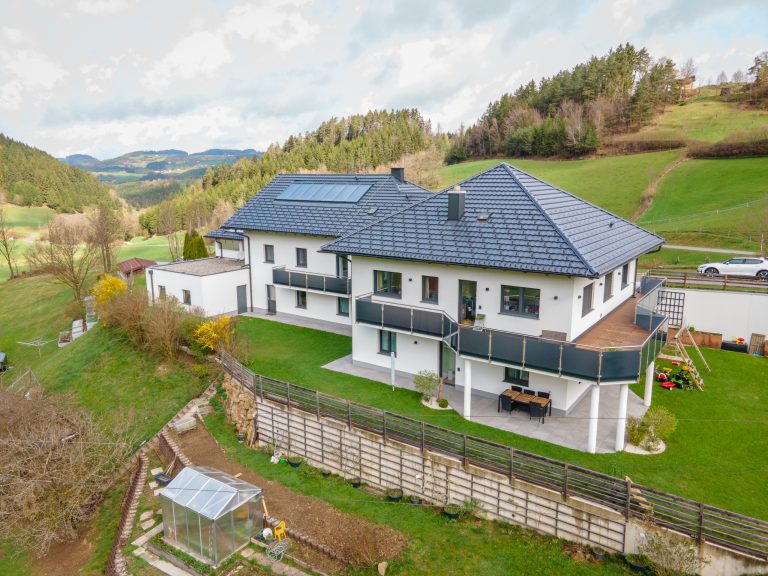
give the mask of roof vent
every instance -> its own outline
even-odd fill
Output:
[[[491,215],[488,213],[482,213],[477,217],[478,221],[485,222],[489,220]]]
[[[367,214],[369,215],[373,215],[377,212],[378,208],[377,207],[373,207],[369,209],[368,208]]]
[[[448,221],[458,221],[464,216],[465,199],[466,193],[461,189],[459,185],[455,185],[453,190],[448,192]]]
[[[391,176],[396,180],[401,183],[405,183],[404,168],[402,167],[391,167]]]

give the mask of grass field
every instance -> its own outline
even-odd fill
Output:
[[[715,253],[709,252],[666,248],[662,248],[659,252],[644,255],[639,260],[639,268],[644,270],[651,268],[670,268],[682,270],[695,270],[701,264],[709,262],[721,261],[728,258],[728,254]]]
[[[248,357],[247,364],[256,372],[452,429],[618,476],[629,475],[634,481],[746,514],[768,519],[768,491],[764,481],[768,466],[756,455],[768,453],[768,427],[764,407],[768,394],[764,381],[768,360],[736,353],[704,349],[704,353],[713,368],[712,374],[706,374],[706,389],[702,392],[667,392],[657,386],[654,391],[654,402],[670,408],[679,419],[678,428],[663,455],[650,457],[624,453],[592,455],[467,421],[454,412],[436,412],[422,406],[416,393],[402,389],[394,390],[380,383],[323,369],[325,363],[351,353],[351,338],[254,318],[239,318],[238,330],[250,345],[244,352]],[[635,392],[642,395],[641,386],[635,386]],[[557,426],[557,420],[553,420],[546,425]]]
[[[10,227],[24,231],[35,229],[45,226],[50,218],[55,214],[53,210],[45,207],[26,207],[4,204],[0,204],[0,207],[5,208],[7,221]]]
[[[767,232],[766,227],[768,220],[768,157],[721,160],[691,160],[679,166],[661,182],[654,201],[650,208],[639,220],[639,224],[663,236],[671,243],[729,247],[734,248],[756,249],[759,245],[759,234]]]
[[[169,250],[166,236],[154,236],[149,238],[139,237],[135,237],[128,243],[120,245],[116,250],[117,256],[119,261],[134,257],[149,259],[159,261],[171,261],[171,255]]]
[[[466,179],[505,160],[517,167],[622,217],[629,218],[640,204],[642,193],[654,177],[667,165],[676,159],[683,152],[679,151],[660,152],[571,161],[508,159],[484,160],[457,164],[443,167],[440,173],[441,187]]]

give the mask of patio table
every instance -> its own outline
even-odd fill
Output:
[[[498,400],[498,411],[502,410],[501,409],[501,397],[503,396],[508,397],[513,401],[511,402],[515,402],[517,398],[521,393],[511,389],[507,389],[500,394]]]
[[[533,403],[540,405],[546,410],[548,409],[549,415],[551,415],[551,399],[536,396],[536,395],[524,393],[519,393],[519,395],[514,398],[514,402],[521,404],[526,405]]]

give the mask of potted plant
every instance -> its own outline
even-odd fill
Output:
[[[299,456],[289,456],[288,461],[289,465],[293,468],[298,468],[304,460]]]
[[[458,519],[461,513],[461,506],[450,504],[452,505],[447,505],[443,507],[443,513],[447,518],[452,519]]]
[[[319,470],[322,476],[326,478],[330,477],[331,473],[331,471],[327,469],[323,468],[322,468]]]
[[[408,500],[411,504],[416,505],[421,505],[422,501],[421,497],[417,495],[411,495]]]
[[[354,477],[349,480],[349,481],[353,488],[358,488],[362,485],[362,481],[360,477]]]
[[[387,500],[395,502],[402,500],[403,496],[403,491],[400,489],[388,489],[386,492]]]

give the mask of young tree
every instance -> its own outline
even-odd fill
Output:
[[[175,208],[173,202],[166,202],[161,204],[158,210],[156,225],[158,234],[167,235],[168,246],[170,251],[172,260],[175,261],[182,259],[182,240],[177,233],[179,229],[179,225],[177,221]]]
[[[693,59],[689,58],[679,67],[679,78],[683,79],[696,75],[697,69]]]
[[[84,231],[75,224],[70,224],[60,218],[56,218],[49,223],[47,239],[40,240],[33,245],[26,254],[28,261],[35,267],[53,276],[55,280],[66,285],[72,289],[74,300],[79,303],[86,294],[85,285],[88,276],[99,261],[100,253],[99,248],[91,242]]]
[[[744,72],[740,69],[733,73],[732,80],[735,83],[740,83],[740,84],[745,82],[745,76]]]
[[[7,219],[5,208],[0,208],[0,253],[6,261],[10,274],[11,279],[15,276],[14,261],[15,260],[16,240],[10,227],[10,225]]]
[[[753,65],[748,69],[748,74],[754,78],[756,84],[759,85],[768,82],[768,51],[765,51],[755,56]]]
[[[89,216],[90,228],[90,241],[98,248],[101,258],[102,268],[104,272],[109,272],[113,269],[115,264],[114,249],[114,244],[119,238],[121,234],[121,219],[120,214],[105,203],[100,203],[96,211]]]
[[[725,71],[721,71],[717,77],[717,84],[722,86],[722,85],[727,83],[728,81],[727,75]]]

